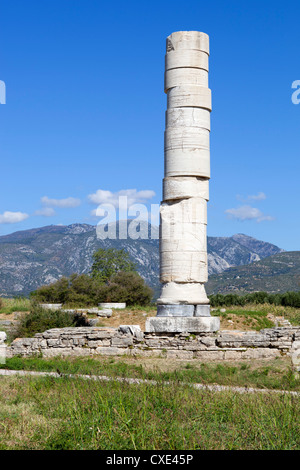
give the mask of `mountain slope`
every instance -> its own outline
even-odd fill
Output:
[[[207,243],[208,247],[208,254],[209,274],[219,273],[232,266],[245,265],[264,258],[271,255],[285,251],[276,246],[266,242],[260,241],[243,234],[237,234],[230,237],[208,237]]]
[[[274,293],[283,293],[287,291],[300,291],[300,251],[294,252],[282,252],[268,257],[262,260],[243,266],[233,267],[228,269],[222,273],[210,276],[206,288],[208,294],[227,293],[236,293],[240,294],[248,292],[263,291]]]
[[[49,226],[18,232],[0,237],[0,295],[10,296],[21,295],[27,295],[41,285],[50,283],[62,276],[68,276],[73,273],[88,273],[91,267],[93,254],[99,247],[108,248],[112,247],[125,249],[136,263],[138,271],[148,284],[153,287],[157,296],[160,289],[159,275],[159,252],[158,229],[145,223],[142,228],[145,239],[101,239],[97,238],[96,227],[88,224],[74,224],[67,226]],[[210,275],[219,273],[232,266],[245,265],[275,253],[281,253],[281,249],[268,243],[259,241],[245,235],[239,234],[232,237],[208,237],[208,262]],[[118,225],[115,231],[118,235]],[[128,220],[128,227],[132,223]]]

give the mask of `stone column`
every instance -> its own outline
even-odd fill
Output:
[[[208,280],[207,261],[207,202],[209,198],[210,160],[210,129],[211,91],[208,87],[209,38],[207,34],[195,31],[180,31],[172,34],[167,38],[165,62],[165,79],[164,90],[167,95],[167,103],[164,154],[165,166],[163,184],[163,199],[160,210],[160,280],[162,284],[162,291],[157,303],[157,317],[149,318],[146,323],[146,331],[163,331],[167,332],[186,331],[215,331],[219,329],[219,318],[211,317],[209,304],[204,285]]]

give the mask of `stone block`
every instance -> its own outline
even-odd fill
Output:
[[[297,369],[298,370],[300,366],[300,340],[296,340],[298,341],[294,341],[292,345],[291,351],[290,353],[293,367]]]
[[[7,334],[3,331],[0,331],[0,344],[4,344],[4,342],[5,342],[7,338]]]
[[[174,50],[198,50],[205,52],[209,55],[209,37],[206,33],[195,31],[176,31],[167,37],[166,44],[166,49],[167,53]]]
[[[112,309],[108,308],[104,308],[102,309],[97,309],[97,313],[96,311],[97,316],[103,317],[107,317],[108,318],[112,316]]]
[[[39,306],[45,309],[54,310],[59,310],[61,309],[63,304],[59,303],[54,304],[50,303],[42,303],[38,305],[41,305]]]
[[[194,305],[182,304],[159,304],[161,305],[157,305],[157,316],[160,317],[180,316],[181,317],[193,317],[194,315]]]
[[[178,177],[164,178],[163,183],[163,201],[174,200],[179,199],[196,197],[205,199],[207,202],[209,199],[209,180],[204,178],[196,177],[186,177]]]
[[[139,325],[120,325],[118,329],[118,331],[122,333],[123,334],[131,335],[138,341],[142,341],[144,337],[144,334],[141,329]]]
[[[7,353],[6,350],[7,349],[6,345],[2,343],[1,345],[0,343],[0,365],[3,364],[5,364],[6,360]]]
[[[168,149],[164,151],[165,159],[164,163],[165,173],[165,177],[173,177],[188,176],[190,175],[194,177],[210,178],[210,153],[209,149],[203,148],[197,148],[193,149],[189,148]]]
[[[111,346],[114,347],[122,348],[130,346],[134,345],[133,344],[133,337],[128,335],[124,335],[120,336],[117,336],[111,339]]]
[[[98,327],[89,331],[92,331],[85,336],[89,339],[109,339],[117,335],[118,334],[118,330],[115,328]]]
[[[170,127],[166,129],[164,136],[164,148],[167,152],[169,150],[180,149],[210,149],[210,133],[207,129],[192,127]]]
[[[197,68],[179,68],[175,69],[170,69],[165,72],[164,81],[164,88],[165,94],[171,88],[177,86],[194,85],[206,87],[208,88],[208,73],[206,70]]]
[[[256,348],[250,348],[243,352],[242,353],[242,359],[272,359],[278,357],[282,356],[281,355],[280,351],[276,349],[266,348],[262,348],[258,347]]]
[[[108,308],[109,309],[125,309],[126,307],[126,303],[115,303],[112,302],[108,303],[99,303],[98,305],[101,309],[105,308],[104,309]]]
[[[206,348],[215,347],[216,345],[216,338],[214,337],[204,337],[206,336],[199,338],[199,342],[205,346]]]
[[[185,86],[179,86],[169,89],[167,93],[167,108],[179,108],[186,107],[199,108],[203,108],[211,111],[212,107],[211,92],[210,88],[198,86],[189,85]]]
[[[131,350],[127,348],[121,347],[99,347],[95,349],[95,353],[98,354],[106,356],[121,355],[125,355],[129,354]]]
[[[167,350],[166,355],[168,359],[182,359],[189,360],[193,359],[193,351],[181,350]]]
[[[225,331],[221,331],[217,338],[216,343],[219,347],[226,348],[230,347],[234,348],[243,346],[248,347],[269,347],[270,343],[268,337],[264,334],[258,332],[248,331],[245,332],[237,330],[232,330],[234,331],[229,330]]]
[[[210,305],[208,304],[203,304],[199,305],[195,305],[195,309],[194,316],[197,317],[209,317],[211,316],[210,311]]]
[[[220,319],[217,317],[155,317],[150,317],[146,319],[146,324],[145,328],[146,332],[175,332],[183,332],[183,331],[192,333],[203,332],[214,332],[219,330],[220,326]]]
[[[64,347],[64,345],[61,341],[60,339],[48,339],[47,342],[47,344],[49,348],[57,347],[61,348],[59,347]]]
[[[196,351],[194,354],[194,358],[204,361],[207,361],[224,360],[225,355],[225,351],[219,350],[210,351],[204,350],[205,351],[200,350],[202,351]]]
[[[208,72],[209,70],[209,58],[208,54],[202,51],[198,50],[179,50],[173,51],[168,52],[165,56],[165,70],[167,71],[172,69],[185,68],[195,68],[202,69]]]
[[[160,298],[157,300],[157,304],[194,304],[192,305],[201,304],[208,304],[209,302],[205,290],[204,283],[185,283],[167,282],[162,287]]]
[[[206,258],[206,253],[195,251],[186,251],[160,252],[160,264],[161,268],[160,277],[160,281],[163,283],[175,282],[180,283],[205,283],[208,279],[208,270]]]
[[[224,351],[224,359],[227,360],[238,360],[242,359],[242,351],[238,349],[234,350],[228,350]]]

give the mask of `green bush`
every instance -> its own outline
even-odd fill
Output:
[[[114,275],[120,272],[136,272],[136,267],[135,263],[131,260],[130,255],[123,249],[119,250],[115,248],[103,249],[102,248],[93,253],[93,264],[91,270],[91,276],[104,282],[108,282]]]
[[[120,272],[113,276],[110,281],[107,287],[107,298],[111,299],[105,301],[109,302],[126,302],[127,305],[133,305],[137,304],[142,306],[149,305],[153,296],[153,292],[151,288],[146,285],[144,281],[138,273],[132,272]]]
[[[14,333],[14,338],[19,337],[33,337],[37,333],[41,333],[49,329],[56,328],[88,326],[88,320],[84,317],[80,315],[68,312],[64,312],[60,310],[55,311],[42,308],[42,307],[33,304],[30,313],[26,314],[22,316]]]
[[[62,277],[62,278],[53,283],[48,285],[44,285],[38,288],[36,291],[32,292],[30,296],[40,302],[49,303],[64,303],[67,301],[69,289],[69,281],[66,277]]]
[[[281,294],[272,294],[265,292],[256,292],[252,293],[249,293],[242,296],[235,294],[217,294],[209,296],[210,303],[212,307],[227,306],[243,306],[250,303],[261,304],[267,303],[279,306],[287,306],[296,308],[300,308],[300,292],[288,292]]]
[[[31,293],[31,298],[40,303],[62,303],[71,306],[95,306],[102,302],[125,302],[129,305],[137,304],[145,306],[150,304],[153,296],[153,292],[145,283],[139,274],[135,272],[119,272],[113,276],[106,284],[100,279],[84,274],[74,274],[67,278],[63,278],[47,286],[42,286],[35,291]]]

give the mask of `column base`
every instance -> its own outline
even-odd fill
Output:
[[[158,316],[154,317],[147,318],[145,328],[145,333],[175,333],[186,332],[190,333],[211,332],[217,332],[220,328],[220,317],[206,317],[202,316],[196,317],[170,316]]]
[[[210,304],[199,304],[195,305],[191,304],[157,304],[157,317],[174,317],[172,316],[179,317],[210,317]]]

